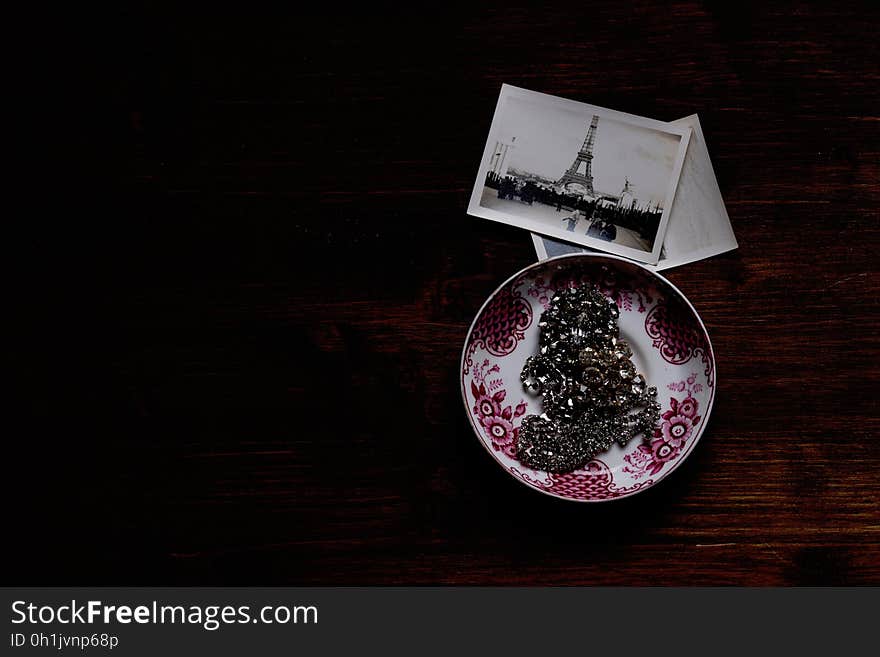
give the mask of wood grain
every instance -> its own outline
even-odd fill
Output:
[[[700,2],[597,2],[534,10],[496,5],[467,11],[398,9],[392,17],[370,7],[305,15],[180,13],[146,9],[110,16],[116,29],[90,29],[88,38],[57,37],[57,51],[33,63],[54,95],[36,113],[46,141],[64,145],[30,193],[56,205],[14,232],[22,269],[13,294],[15,339],[3,348],[15,378],[15,429],[6,438],[5,475],[15,491],[6,580],[16,584],[880,584],[880,446],[878,442],[880,185],[878,14],[876,6]],[[698,112],[741,249],[668,272],[701,313],[716,348],[719,391],[708,431],[688,462],[654,490],[598,508],[559,502],[519,486],[487,457],[465,422],[456,373],[466,329],[486,295],[507,276],[536,259],[526,232],[466,216],[464,209],[502,82],[666,120]]]

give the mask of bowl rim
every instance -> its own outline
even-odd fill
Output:
[[[611,502],[627,498],[655,487],[669,476],[690,456],[706,429],[714,404],[715,396],[718,385],[718,377],[714,350],[709,333],[700,315],[683,292],[663,275],[637,262],[620,256],[602,253],[584,253],[564,254],[529,264],[506,279],[490,293],[475,315],[466,334],[459,365],[460,389],[461,397],[470,426],[478,442],[490,455],[493,461],[511,477],[528,488],[542,494],[569,502],[584,503],[600,503]],[[514,475],[493,453],[482,438],[474,421],[467,397],[467,392],[463,374],[470,340],[477,322],[488,305],[502,289],[531,270],[559,261],[582,258],[615,260],[637,267],[663,283],[674,291],[696,317],[707,343],[714,381],[704,419],[688,450],[664,473],[650,484],[616,497],[597,499],[578,499],[566,497],[533,485]]]

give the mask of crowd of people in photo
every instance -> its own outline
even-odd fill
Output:
[[[622,207],[594,198],[573,194],[562,193],[547,185],[542,185],[530,180],[522,181],[512,176],[500,176],[491,170],[486,177],[486,186],[497,191],[498,199],[517,200],[530,206],[537,202],[555,208],[557,212],[574,211],[574,213],[562,220],[568,222],[567,230],[574,231],[582,218],[590,223],[586,235],[613,242],[617,235],[617,227],[627,228],[652,243],[658,229],[662,213],[659,208],[643,208],[633,204],[629,207]]]

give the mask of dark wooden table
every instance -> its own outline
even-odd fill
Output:
[[[12,428],[5,436],[4,477],[17,493],[7,499],[6,580],[18,584],[880,584],[880,445],[878,441],[880,186],[880,79],[877,5],[724,2],[580,3],[541,11],[502,6],[443,9],[314,8],[311,15],[123,10],[82,21],[86,36],[62,21],[45,38],[53,49],[35,56],[32,83],[52,96],[35,111],[47,142],[62,146],[30,188],[31,211],[6,245],[22,258],[7,317],[15,335],[3,348],[14,379]],[[665,120],[699,113],[740,249],[669,273],[703,316],[716,348],[719,389],[708,431],[687,463],[655,489],[615,504],[588,506],[555,501],[516,483],[487,456],[467,425],[456,376],[463,339],[474,313],[495,285],[536,258],[526,232],[464,214],[500,85],[504,82]]]

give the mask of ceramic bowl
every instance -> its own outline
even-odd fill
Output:
[[[478,439],[501,467],[523,484],[548,495],[579,502],[597,502],[623,498],[648,489],[672,473],[691,454],[706,426],[716,390],[714,354],[704,324],[685,296],[665,278],[628,260],[601,254],[571,254],[535,263],[509,278],[486,300],[469,329],[461,359],[461,389],[467,415]],[[632,347],[634,365],[657,390],[662,413],[660,422],[650,440],[632,439],[626,447],[614,446],[572,473],[555,474],[531,469],[516,461],[515,446],[521,421],[527,414],[541,414],[541,397],[524,392],[519,376],[525,359],[537,351],[539,333],[538,320],[557,289],[593,284],[618,305],[620,334]]]

